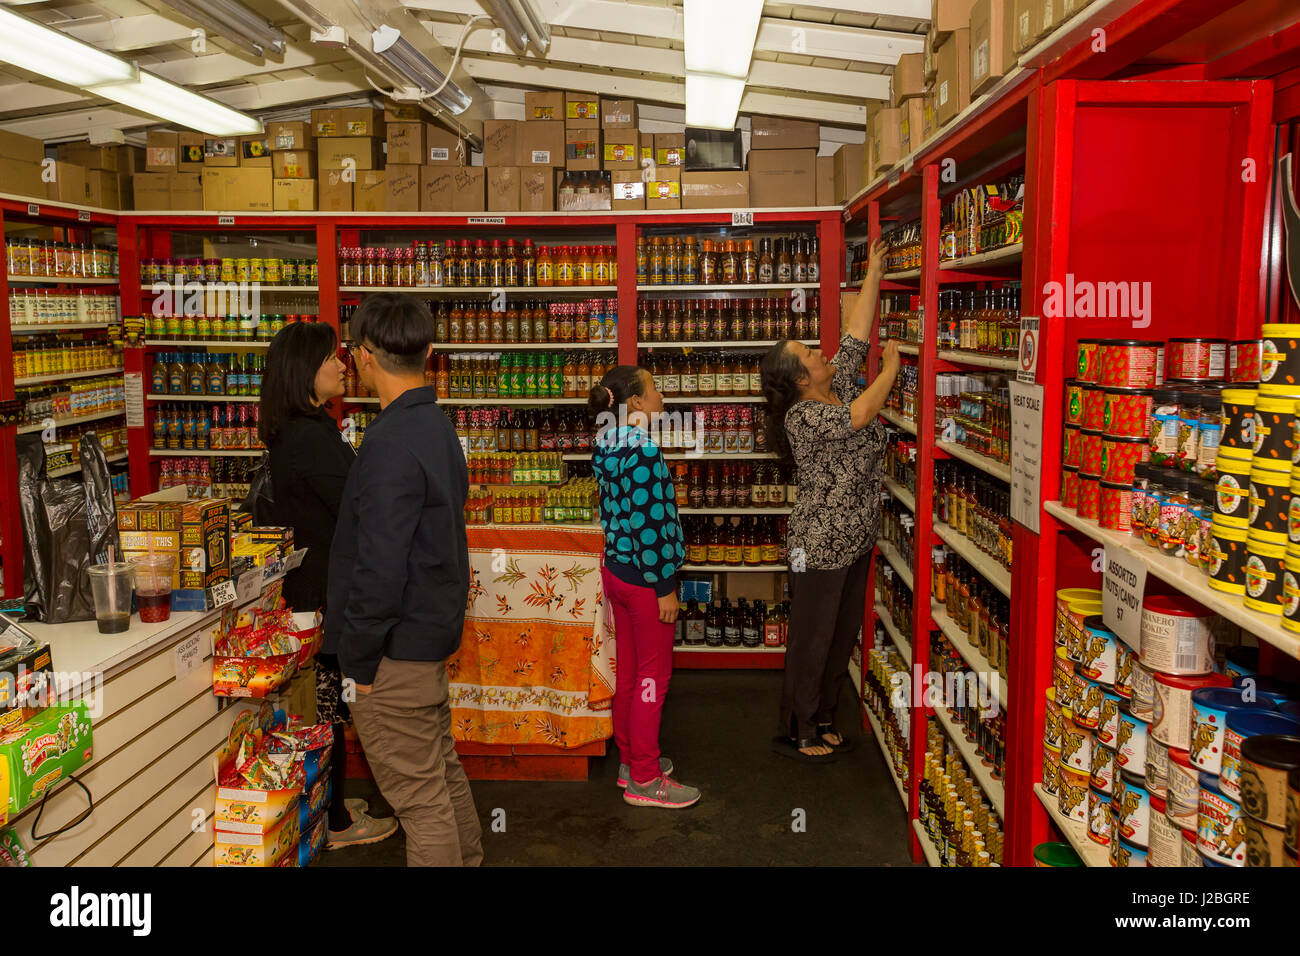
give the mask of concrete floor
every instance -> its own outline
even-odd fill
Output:
[[[617,754],[611,740],[609,756],[592,760],[587,782],[557,783],[477,781],[471,783],[484,832],[485,865],[726,866],[776,865],[909,866],[906,816],[878,746],[861,724],[856,697],[846,680],[839,709],[839,726],[858,746],[831,765],[804,765],[774,754],[770,749],[782,673],[771,671],[681,671],[674,674],[661,733],[663,752],[675,761],[677,778],[704,791],[703,799],[691,809],[673,811],[628,806],[616,786]],[[378,845],[322,853],[316,866],[404,866],[404,837],[400,832]],[[375,817],[392,814],[371,780],[349,780],[348,794],[366,798]],[[489,827],[496,807],[505,810],[506,833],[493,833]],[[804,810],[805,832],[792,832],[796,810]]]

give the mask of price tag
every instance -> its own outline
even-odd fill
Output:
[[[505,217],[501,216],[494,217],[484,216],[479,217],[467,217],[467,225],[504,225],[506,221]]]
[[[218,215],[218,226],[235,226],[235,215]]]
[[[754,223],[752,210],[734,211],[731,214],[731,226],[753,226]]]
[[[27,209],[29,215],[35,216],[40,214],[40,208],[39,204],[33,203],[29,203]]]
[[[174,650],[174,671],[175,679],[179,680],[194,669],[197,665],[201,658],[200,634],[195,634],[177,644]]]
[[[215,585],[211,590],[212,601],[215,608],[220,608],[234,603],[237,597],[236,589],[233,582],[226,581]]]
[[[83,222],[87,222],[91,221],[91,214],[87,211],[78,211],[78,221]]]
[[[1141,611],[1147,571],[1146,566],[1134,553],[1107,545],[1104,552],[1103,587],[1103,617],[1105,625],[1136,652],[1140,649]]]
[[[286,573],[295,569],[301,565],[305,557],[308,549],[306,548],[296,550],[288,555],[284,560],[284,569]]]
[[[237,599],[241,604],[253,600],[261,592],[262,582],[262,574],[260,570],[252,570],[240,576],[236,584]]]

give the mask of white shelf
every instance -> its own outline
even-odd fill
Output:
[[[917,431],[914,423],[906,419],[900,414],[892,409],[882,409],[879,414],[883,418],[905,431],[915,436]]]
[[[213,340],[148,339],[143,343],[145,347],[164,346],[191,348],[219,349],[236,348],[255,348],[266,349],[270,347],[271,340],[237,340],[233,341]]]
[[[944,261],[939,264],[939,272],[952,271],[960,272],[983,266],[1009,264],[1021,262],[1023,253],[1023,243],[1017,243],[983,253]]]
[[[937,522],[932,526],[935,534],[1000,591],[1010,599],[1012,585],[1011,574],[989,555],[979,549],[969,539],[953,530],[950,526]]]
[[[759,403],[765,401],[762,396],[743,395],[739,396],[697,396],[687,396],[665,397],[665,402],[684,402],[706,404],[713,403],[724,404],[747,403]],[[587,399],[583,399],[584,404]]]
[[[437,398],[437,403],[445,405],[480,405],[484,404],[507,405],[584,405],[588,402],[586,398],[568,398],[548,396],[520,397],[509,397],[486,396],[467,398]],[[346,399],[346,401],[365,401],[361,399]],[[375,398],[371,400],[377,403],[379,399]]]
[[[777,344],[778,340],[741,340],[737,341],[711,341],[637,342],[637,349],[753,349],[767,347]],[[820,344],[820,339],[795,339],[805,345],[815,346]]]
[[[618,285],[603,285],[599,286],[533,286],[529,287],[509,286],[436,286],[414,287],[385,287],[341,286],[338,292],[351,293],[376,293],[387,292],[418,295],[457,296],[473,294],[489,295],[498,292],[536,296],[618,292]]]
[[[1034,783],[1034,790],[1053,822],[1066,838],[1087,867],[1109,867],[1110,863],[1108,850],[1088,837],[1085,825],[1069,818],[1060,812],[1057,798],[1045,791],[1041,783]]]
[[[152,457],[259,457],[264,454],[264,449],[246,449],[216,450],[210,449],[173,450],[151,449],[148,454]]]
[[[108,329],[110,323],[104,322],[102,323],[64,323],[21,325],[11,326],[10,332],[14,334],[35,334],[49,332],[98,330]]]
[[[82,470],[82,465],[80,463],[53,470],[47,471],[47,478],[53,478],[65,476],[78,473]],[[106,461],[110,464],[126,460],[127,456],[127,452],[123,451],[112,455],[106,455]]]
[[[988,457],[972,451],[961,445],[944,441],[936,440],[935,447],[1003,481],[1010,483],[1011,479],[1010,467],[1000,463]]]
[[[316,293],[320,290],[318,285],[272,285],[247,280],[236,284],[261,293],[267,292],[278,293]],[[173,283],[161,280],[166,286],[166,290],[162,292],[155,292],[152,285],[141,285],[140,292],[145,295],[161,295],[175,292],[176,287]],[[205,287],[216,284],[208,280],[200,280],[196,278],[185,281],[200,283]],[[183,292],[186,283],[182,283],[181,287]],[[232,283],[222,282],[220,284],[226,285]]]
[[[14,386],[19,387],[38,384],[55,383],[66,380],[93,377],[101,377],[119,375],[124,371],[121,366],[88,371],[60,373],[14,379]]]
[[[898,346],[899,353],[917,356],[920,352],[920,345],[918,344],[908,343],[899,341]]]
[[[76,416],[52,419],[56,428],[71,425],[122,416],[126,413],[123,407],[110,410]],[[45,426],[42,422],[17,427],[16,434],[23,434],[34,433],[43,431]]]
[[[878,745],[890,776],[900,796],[905,811],[909,809],[909,803],[908,794],[901,780],[895,771],[892,758],[889,753],[884,738],[883,731],[874,713],[864,705],[863,709],[869,720],[873,735]]]
[[[7,280],[11,284],[19,283],[26,284],[44,284],[85,286],[94,285],[117,285],[120,277],[68,277],[32,276],[10,275]]]
[[[913,819],[912,825],[922,849],[928,865],[932,867],[941,867],[941,862],[938,852],[930,838],[928,831],[923,827],[919,819]]]
[[[885,476],[884,483],[889,492],[899,501],[915,514],[915,502],[913,494],[891,479]]]
[[[775,453],[767,452],[753,452],[745,454],[737,453],[698,453],[678,451],[663,451],[663,457],[667,460],[688,460],[709,461],[742,462],[756,459],[767,460],[777,460],[779,456]]]
[[[680,515],[729,515],[752,516],[777,515],[788,515],[793,512],[793,508],[787,507],[735,507],[699,508],[685,507],[678,510]]]
[[[772,291],[803,289],[818,289],[822,286],[819,282],[748,284],[715,284],[711,285],[699,284],[662,284],[658,285],[640,284],[636,286],[636,292],[662,292],[666,293],[687,292]]]
[[[159,402],[248,402],[256,403],[260,401],[260,396],[203,395],[157,394],[149,394],[145,397],[148,401]]]
[[[447,343],[437,342],[433,344],[434,350],[441,352],[476,351],[536,351],[618,349],[618,342],[596,342],[574,341],[559,343],[554,342],[534,343]]]
[[[719,573],[744,572],[776,572],[783,573],[788,569],[788,565],[783,564],[767,565],[738,565],[716,564],[686,564],[680,569],[684,572]]]
[[[878,539],[877,545],[882,554],[895,569],[909,589],[913,589],[913,577],[912,570],[906,565],[901,556],[893,546],[883,539]]]
[[[913,269],[883,274],[882,281],[897,281],[918,278],[922,272],[920,268]]]
[[[380,400],[377,396],[357,397],[344,396],[340,400],[345,404],[379,404]],[[439,398],[437,402],[443,402],[449,400]]]
[[[1278,616],[1271,616],[1246,608],[1239,597],[1214,590],[1209,587],[1209,577],[1205,572],[1188,564],[1185,559],[1168,556],[1126,533],[1102,529],[1097,522],[1080,518],[1074,511],[1062,507],[1059,502],[1046,502],[1043,509],[1055,518],[1109,548],[1126,551],[1141,560],[1150,574],[1161,579],[1208,608],[1282,651],[1293,660],[1300,657],[1300,637],[1283,630]]]
[[[673,647],[674,654],[678,652],[693,653],[746,653],[753,654],[757,653],[770,654],[784,654],[786,649],[782,647],[768,647],[764,646],[756,647],[719,647],[704,645],[677,645]]]
[[[878,619],[882,622],[886,631],[904,659],[910,667],[913,662],[911,644],[898,628],[888,611],[882,604],[876,603],[874,608]]]
[[[950,715],[945,707],[941,706],[935,709],[935,713],[951,739],[965,760],[968,768],[1000,817],[1004,817],[1005,796],[1002,782],[994,779],[989,768],[985,766],[973,743],[967,740],[962,729]]]
[[[1018,358],[1013,357],[1005,357],[961,349],[951,350],[938,350],[937,356],[940,359],[955,363],[1001,370],[1013,371],[1019,368]]]
[[[978,674],[997,674],[997,697],[1000,705],[1005,713],[1007,706],[1006,682],[947,614],[945,609],[932,599],[931,604],[931,616],[936,624],[966,662]]]

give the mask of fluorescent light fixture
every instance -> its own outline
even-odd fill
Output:
[[[165,0],[169,5],[185,16],[193,20],[210,33],[222,37],[244,50],[264,59],[270,52],[281,56],[285,48],[285,39],[282,31],[252,11],[231,0]]]
[[[472,99],[453,82],[395,28],[385,25],[371,33],[374,54],[391,67],[399,72],[445,108],[455,114],[463,113],[471,105]]]
[[[530,0],[481,0],[482,4],[496,23],[502,30],[511,46],[522,54],[530,43],[540,53],[545,53],[549,45],[550,37],[549,28]]]
[[[339,25],[305,0],[279,0],[280,3],[314,31],[320,33],[326,33]]]
[[[745,86],[744,79],[706,74],[696,74],[687,72],[685,80],[686,116],[685,125],[692,127],[729,130],[734,129],[741,99]]]
[[[533,0],[509,0],[519,15],[528,31],[530,40],[539,53],[545,53],[549,46],[550,38],[549,27],[534,5]]]
[[[130,63],[0,6],[0,60],[25,70],[71,86],[84,87],[89,85],[128,82],[136,79],[137,69]]]
[[[704,73],[743,79],[747,77],[763,6],[763,0],[684,0],[685,66],[687,73]]]
[[[263,125],[259,120],[198,94],[142,71],[137,82],[85,87],[86,91],[140,111],[213,136],[255,135],[263,132]]]

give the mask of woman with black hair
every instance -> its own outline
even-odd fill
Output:
[[[293,323],[275,335],[269,346],[261,390],[259,434],[268,451],[272,497],[263,520],[293,529],[295,548],[308,550],[300,566],[286,576],[282,592],[286,603],[297,611],[325,610],[329,555],[344,485],[355,453],[329,412],[328,403],[344,393],[344,365],[337,355],[337,337],[332,327],[324,323]],[[346,754],[342,735],[348,714],[341,698],[341,679],[336,656],[320,653],[315,658],[318,722],[331,722],[334,732],[327,845],[329,849],[379,842],[397,830],[396,818],[377,819],[367,816],[364,800],[344,801]]]
[[[830,762],[853,745],[835,729],[834,715],[853,646],[863,621],[868,562],[880,528],[879,502],[885,433],[877,419],[899,370],[897,342],[886,343],[879,376],[864,390],[857,388],[857,372],[867,355],[877,304],[886,246],[878,240],[871,245],[869,270],[849,315],[835,360],[828,362],[820,349],[785,340],[771,347],[760,363],[770,448],[799,469],[799,497],[788,522],[787,545],[790,567],[791,607],[780,714],[781,735],[772,740],[776,752],[804,762]]]
[[[628,804],[664,808],[686,808],[699,801],[700,791],[674,780],[672,762],[659,754],[659,733],[663,706],[671,675],[674,627],[679,609],[676,576],[686,557],[670,474],[652,434],[653,418],[663,412],[663,399],[647,370],[626,364],[610,370],[590,392],[587,407],[598,429],[591,463],[598,482],[600,515],[605,535],[605,550],[601,573],[605,599],[614,620],[616,651],[616,686],[613,704],[614,735],[621,759],[617,781]]]

